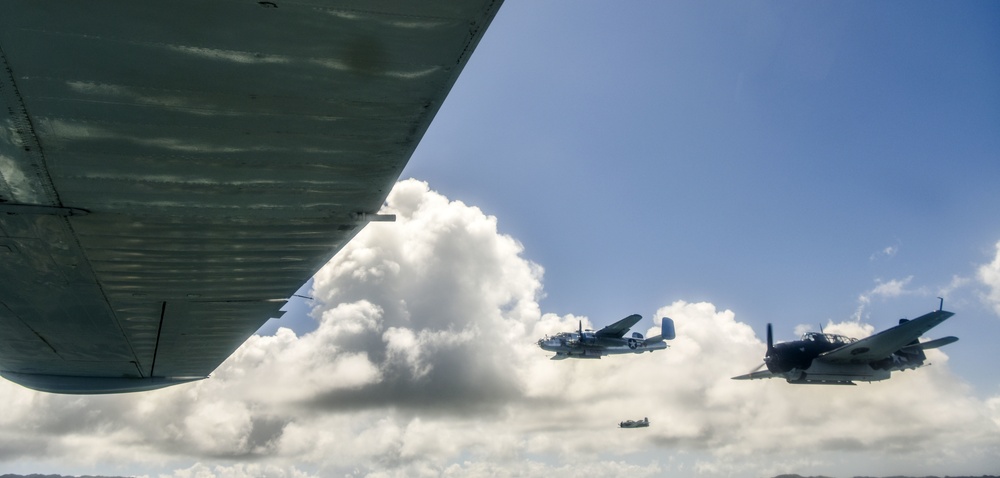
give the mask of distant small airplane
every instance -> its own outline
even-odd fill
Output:
[[[955,342],[959,339],[951,336],[921,343],[919,337],[955,314],[943,309],[943,299],[938,310],[912,320],[900,319],[898,325],[860,340],[839,335],[811,332],[805,333],[800,340],[773,344],[771,323],[767,324],[767,351],[763,363],[750,373],[731,378],[737,380],[776,378],[785,378],[788,383],[799,384],[831,384],[854,385],[854,380],[870,382],[889,379],[892,371],[915,369],[923,365],[926,358],[924,350],[935,348]],[[767,371],[758,371],[766,365]]]
[[[649,422],[648,417],[645,417],[641,420],[627,420],[620,422],[619,427],[622,428],[634,428],[649,427]]]
[[[544,350],[557,353],[551,359],[558,360],[569,358],[581,358],[600,359],[603,355],[650,352],[668,348],[664,340],[675,339],[674,323],[670,318],[662,317],[661,334],[644,339],[641,333],[634,332],[630,338],[624,338],[624,334],[643,317],[635,313],[596,332],[589,329],[583,330],[581,320],[579,330],[575,332],[564,332],[538,340],[538,345]]]

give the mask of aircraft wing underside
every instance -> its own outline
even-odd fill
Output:
[[[158,377],[205,377],[269,318],[277,316],[284,301],[374,217],[500,5],[494,0],[273,1],[64,2],[3,2],[0,18],[0,309],[0,373],[143,380]],[[64,391],[56,380],[36,388]]]
[[[733,380],[743,380],[764,379],[782,377],[781,375],[777,375],[767,370],[761,370],[759,371],[754,371],[748,374],[732,377]]]
[[[925,333],[955,314],[941,309],[911,320],[907,321],[881,332],[828,352],[819,355],[817,359],[827,363],[840,364],[859,364],[868,363],[883,359],[916,340]]]

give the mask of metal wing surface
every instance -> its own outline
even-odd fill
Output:
[[[56,0],[41,2],[0,1],[0,267],[0,372],[42,390],[83,393],[149,388],[165,381],[205,377],[269,318],[278,316],[282,303],[374,217],[502,2],[494,0],[239,1],[235,0],[153,2]]]
[[[868,363],[883,359],[908,345],[928,331],[953,315],[954,313],[942,310],[937,310],[868,337],[853,343],[819,355],[817,359],[830,363]]]
[[[635,314],[629,316],[603,328],[596,332],[596,337],[606,338],[611,337],[620,338],[638,322],[642,318],[641,315]]]

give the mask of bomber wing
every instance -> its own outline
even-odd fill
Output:
[[[905,347],[928,331],[953,315],[954,313],[942,310],[937,310],[868,337],[853,343],[819,355],[816,359],[830,363],[869,363],[889,357],[893,353]]]
[[[601,329],[594,334],[600,338],[620,338],[638,322],[642,319],[641,315],[633,314]]]
[[[502,0],[368,0],[290,1],[182,0],[162,2],[52,0],[43,2],[4,2],[0,19],[0,374],[33,388],[54,392],[95,393],[148,389],[207,376],[268,318],[278,316],[282,304],[375,216],[500,5]]]

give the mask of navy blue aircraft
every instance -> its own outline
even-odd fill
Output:
[[[897,326],[860,340],[840,335],[812,332],[805,333],[800,340],[774,344],[771,324],[767,324],[767,349],[763,364],[750,373],[732,378],[736,380],[762,379],[780,377],[793,384],[831,384],[854,385],[854,380],[870,382],[889,379],[892,371],[915,369],[923,365],[926,358],[924,350],[935,348],[955,342],[959,339],[951,336],[920,343],[919,337],[955,314],[944,310],[939,305],[939,309],[912,320],[901,319]],[[765,365],[768,370],[760,371]]]

